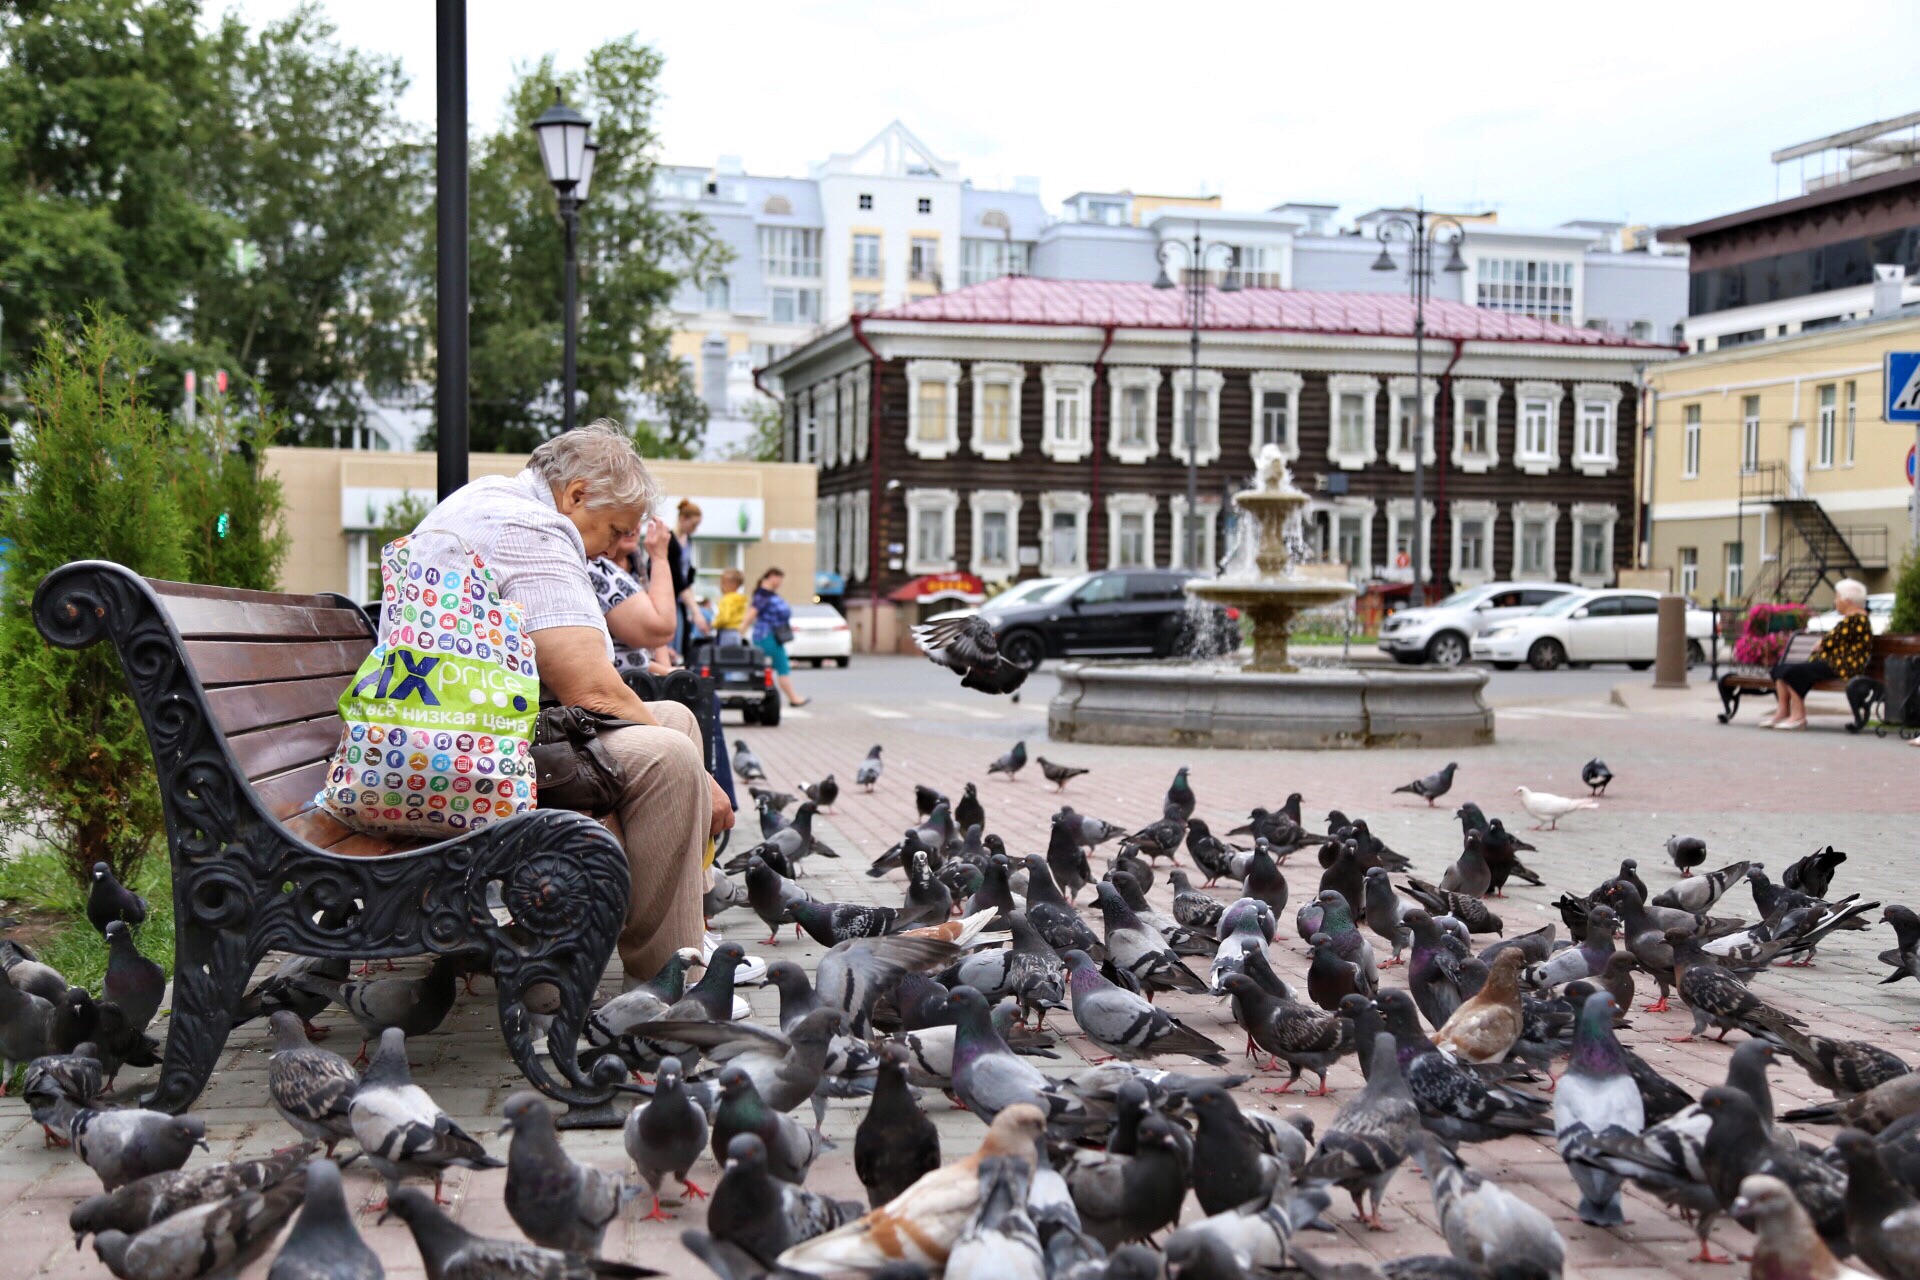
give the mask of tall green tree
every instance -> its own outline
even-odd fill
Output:
[[[523,74],[510,92],[499,129],[478,142],[471,175],[471,275],[475,282],[472,316],[471,447],[477,451],[525,451],[559,430],[563,319],[560,298],[564,255],[562,226],[529,126],[554,100],[555,91],[593,121],[593,138],[599,145],[589,201],[582,211],[579,243],[581,319],[577,379],[584,398],[579,421],[608,416],[630,423],[642,450],[653,456],[689,456],[699,447],[707,414],[683,366],[671,353],[670,297],[684,274],[706,272],[725,256],[696,215],[665,208],[654,196],[655,113],[662,57],[657,51],[628,36],[596,47],[579,73],[560,73],[549,56]]]

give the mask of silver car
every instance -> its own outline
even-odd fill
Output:
[[[1460,589],[1431,606],[1404,609],[1389,616],[1381,625],[1378,647],[1402,663],[1427,663],[1450,668],[1469,659],[1473,639],[1492,626],[1532,613],[1535,609],[1578,589],[1569,585],[1546,582],[1498,582]]]

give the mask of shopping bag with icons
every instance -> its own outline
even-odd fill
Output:
[[[521,606],[500,598],[493,573],[463,539],[447,531],[422,530],[382,548],[382,641],[369,653],[338,703],[345,729],[316,805],[358,831],[390,837],[452,838],[533,808],[536,800],[532,745],[540,688],[533,643],[523,630]]]

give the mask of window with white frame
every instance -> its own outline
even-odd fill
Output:
[[[1376,458],[1375,415],[1380,379],[1363,375],[1337,374],[1327,378],[1333,420],[1330,424],[1328,454],[1329,461],[1344,469],[1360,469],[1372,463]]]
[[[780,323],[817,323],[821,316],[820,290],[815,288],[775,287],[768,290],[769,320]]]
[[[1617,420],[1621,389],[1618,384],[1594,384],[1582,383],[1575,386],[1576,417],[1575,466],[1583,475],[1609,475],[1617,466]]]
[[[1555,560],[1559,508],[1553,503],[1520,502],[1510,508],[1513,536],[1511,555],[1510,576],[1516,580],[1531,581],[1551,581],[1556,579]]]
[[[1408,377],[1395,377],[1389,380],[1389,403],[1391,407],[1391,427],[1388,460],[1400,470],[1411,471],[1414,466],[1414,451],[1416,435],[1422,440],[1422,461],[1429,466],[1435,463],[1433,424],[1433,411],[1438,382],[1427,378],[1422,389],[1424,404],[1416,399],[1414,378]],[[1425,434],[1421,435],[1419,427],[1420,416],[1425,413]]]
[[[1614,532],[1619,510],[1612,504],[1575,504],[1572,510],[1575,552],[1572,579],[1579,586],[1604,587],[1613,579]]]
[[[1184,465],[1189,457],[1189,442],[1191,438],[1195,465],[1207,466],[1219,457],[1218,400],[1224,377],[1219,370],[1203,369],[1199,371],[1196,385],[1192,369],[1177,369],[1170,374],[1174,420],[1171,454]],[[1190,395],[1190,388],[1198,389]]]
[[[838,572],[837,553],[839,545],[839,503],[837,497],[829,496],[817,499],[816,529],[817,567],[822,572]]]
[[[1106,501],[1109,527],[1108,542],[1108,568],[1155,568],[1154,543],[1156,499],[1150,494],[1110,494]]]
[[[1278,371],[1255,371],[1249,378],[1253,404],[1253,428],[1250,447],[1251,454],[1257,459],[1265,446],[1271,444],[1279,450],[1282,456],[1291,461],[1299,456],[1298,423],[1298,400],[1304,379],[1297,373]]]
[[[870,492],[864,489],[855,491],[847,497],[853,515],[852,526],[852,548],[850,580],[864,580],[868,577],[870,542]]]
[[[1760,407],[1761,397],[1757,395],[1745,395],[1743,399],[1743,421],[1741,467],[1743,473],[1750,474],[1758,471],[1760,446]]]
[[[1701,406],[1697,404],[1684,406],[1682,477],[1686,479],[1698,478],[1700,471],[1702,435]]]
[[[757,229],[763,275],[778,277],[818,277],[821,273],[821,243],[822,233],[819,229],[785,226],[762,226]]]
[[[920,458],[942,459],[958,451],[957,414],[957,392],[960,373],[958,364],[950,361],[914,360],[907,362],[906,370],[909,387],[909,424],[906,445],[909,452]]]
[[[1198,517],[1189,525],[1186,494],[1177,494],[1170,499],[1171,523],[1169,567],[1210,574],[1219,565],[1217,530],[1220,507],[1219,500],[1202,497],[1197,504]],[[1192,564],[1187,563],[1188,547],[1194,545],[1195,557]]]
[[[704,310],[711,312],[724,312],[730,310],[730,286],[728,277],[721,274],[707,278],[704,288]]]
[[[1336,563],[1346,567],[1350,579],[1359,580],[1367,576],[1373,563],[1372,546],[1372,528],[1376,505],[1371,499],[1347,498],[1328,502],[1316,501],[1307,508],[1304,533],[1316,557],[1324,563]]]
[[[1558,383],[1523,382],[1516,388],[1519,416],[1514,462],[1526,474],[1546,474],[1559,466],[1559,412],[1565,389]]]
[[[1416,553],[1414,543],[1414,504],[1410,498],[1395,498],[1387,502],[1387,548],[1379,567],[1385,571],[1381,576],[1396,580],[1411,580]],[[1421,540],[1422,553],[1431,561],[1431,539],[1434,505],[1431,501],[1422,503]]]
[[[1000,581],[1012,578],[1017,572],[1018,519],[1022,501],[1018,493],[1011,490],[977,490],[970,494],[968,500],[971,517],[971,545],[970,572],[988,581]]]
[[[819,408],[825,397],[824,389],[816,387],[801,396],[801,414],[797,443],[798,453],[797,462],[818,464],[819,459]]]
[[[1123,463],[1139,464],[1149,461],[1158,451],[1157,426],[1157,401],[1161,374],[1156,368],[1109,368],[1108,378],[1111,389],[1111,424],[1109,430],[1109,453]]]
[[[1844,447],[1843,464],[1850,467],[1855,463],[1857,411],[1856,383],[1850,379],[1844,385],[1845,416],[1844,429]]]
[[[862,366],[854,372],[855,388],[854,410],[856,426],[853,443],[855,457],[863,461],[867,456],[872,425],[870,414],[871,375],[870,366]]]
[[[875,279],[881,275],[880,254],[880,236],[872,234],[855,234],[852,238],[852,249],[850,271],[852,277],[859,279]]]
[[[908,522],[907,572],[911,574],[944,573],[954,571],[955,519],[959,499],[956,491],[949,489],[909,489],[906,495]]]
[[[1042,449],[1049,457],[1062,462],[1078,461],[1090,455],[1090,408],[1094,374],[1090,366],[1048,365],[1041,368],[1045,411],[1042,432]]]
[[[1574,263],[1566,261],[1491,258],[1480,258],[1474,267],[1477,290],[1477,305],[1486,309],[1522,314],[1567,324],[1574,323]]]
[[[1744,600],[1744,550],[1743,543],[1737,541],[1724,544],[1725,570],[1725,599],[1730,600]]]
[[[972,423],[970,447],[975,454],[990,460],[1006,460],[1020,452],[1020,394],[1025,370],[1018,364],[977,362],[971,368],[972,390]]]
[[[1040,498],[1041,520],[1041,572],[1050,576],[1069,576],[1087,571],[1087,537],[1091,498],[1086,492],[1044,492]]]
[[[1496,508],[1489,502],[1469,501],[1453,503],[1451,507],[1452,547],[1451,576],[1456,586],[1477,585],[1491,580],[1493,576],[1493,540]]]
[[[840,508],[837,522],[838,544],[835,560],[838,572],[849,578],[853,577],[854,557],[854,538],[856,514],[855,494],[847,493],[839,496]]]
[[[1837,388],[1835,384],[1823,384],[1817,388],[1818,411],[1815,460],[1813,465],[1817,468],[1830,468],[1835,464],[1838,421]]]
[[[1681,594],[1691,599],[1697,594],[1699,582],[1699,558],[1698,549],[1693,547],[1684,547],[1679,549],[1679,589]]]
[[[819,463],[824,469],[834,466],[839,451],[845,415],[842,410],[842,389],[840,383],[836,380],[821,384],[819,391],[821,398],[821,434]]]
[[[853,458],[855,434],[862,425],[855,412],[858,374],[846,374],[840,379],[837,396],[840,420],[839,443],[839,459],[842,466],[849,465]]]
[[[1452,465],[1466,473],[1483,474],[1498,463],[1497,426],[1502,387],[1500,383],[1489,380],[1462,379],[1454,383],[1454,414],[1451,455]]]

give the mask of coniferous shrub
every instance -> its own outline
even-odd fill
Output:
[[[1888,629],[1891,633],[1904,634],[1920,633],[1920,545],[1911,546],[1902,559],[1895,587],[1895,602]]]

